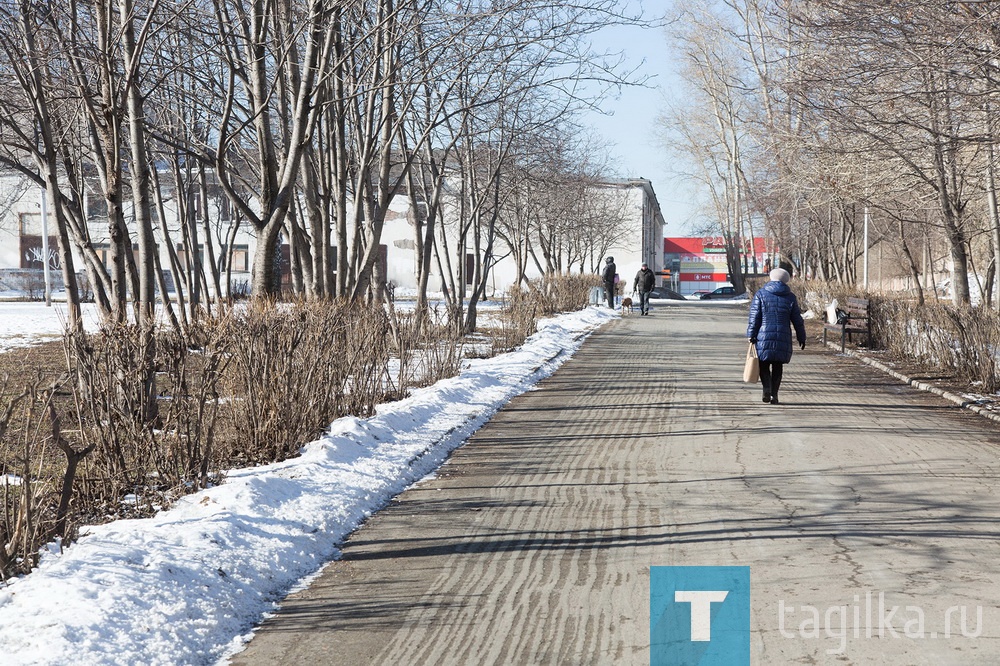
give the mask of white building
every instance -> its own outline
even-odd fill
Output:
[[[651,182],[643,179],[606,180],[602,185],[614,199],[618,199],[627,221],[622,226],[625,231],[613,244],[609,252],[615,259],[622,280],[631,280],[644,261],[658,274],[663,268],[663,234],[664,220]],[[389,206],[381,240],[386,249],[387,265],[387,279],[399,288],[407,289],[416,288],[416,257],[413,225],[410,220],[409,205],[405,198],[399,197]],[[501,293],[517,279],[515,262],[508,258],[499,262],[492,270],[489,281],[490,294]],[[538,277],[538,270],[532,265],[528,271],[528,277]],[[500,246],[495,253],[498,257],[506,254],[506,248]],[[603,257],[597,257],[595,261],[598,271],[603,264]],[[436,281],[432,280],[430,290],[437,290]],[[466,262],[473,261],[470,255]]]
[[[43,191],[16,172],[0,173],[0,291],[15,289],[24,290],[25,281],[34,283],[36,292],[41,279],[43,234],[42,205]],[[607,180],[603,185],[613,198],[620,198],[625,217],[624,232],[614,241],[609,254],[614,255],[622,280],[630,281],[644,260],[658,274],[663,268],[663,218],[650,181],[642,179]],[[413,226],[407,198],[400,196],[389,206],[381,240],[384,250],[387,280],[404,291],[416,288],[416,257]],[[228,203],[220,196],[209,200],[209,223],[214,255],[231,259],[231,279],[234,286],[248,284],[256,240],[251,225],[244,223],[233,235]],[[109,236],[103,198],[93,193],[87,201],[88,227],[92,242],[102,260],[108,262]],[[178,208],[171,189],[165,187],[163,208],[175,253],[182,271],[187,269],[187,257],[178,223]],[[508,257],[494,266],[489,277],[489,296],[502,292],[516,280],[515,262]],[[49,223],[49,264],[56,289],[62,284],[54,225]],[[169,291],[179,277],[173,274],[168,248],[160,242],[160,258]],[[82,272],[84,264],[75,250],[75,268]],[[429,289],[439,291],[441,281],[432,279]],[[289,252],[286,244],[282,253],[287,271]],[[498,247],[495,256],[507,255],[506,248]],[[199,239],[204,236],[204,226],[199,222]],[[528,277],[536,277],[538,272],[533,266]],[[603,258],[598,256],[595,263],[600,267]],[[199,252],[204,256],[203,244],[199,244]],[[130,201],[125,201],[127,217]],[[232,243],[231,251],[225,251],[228,243]]]
[[[627,280],[630,286],[643,261],[658,275],[657,285],[664,284],[661,277],[664,269],[663,242],[664,220],[651,181],[643,179],[628,179],[608,182],[619,189],[627,198],[629,218],[635,221],[626,225],[629,231],[613,249],[616,265],[622,280]]]

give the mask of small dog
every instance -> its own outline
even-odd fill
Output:
[[[631,298],[626,297],[622,299],[621,308],[622,313],[623,317],[626,313],[633,313],[633,303]]]

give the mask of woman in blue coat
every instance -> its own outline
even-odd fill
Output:
[[[755,344],[760,363],[760,377],[763,389],[763,403],[778,404],[778,393],[783,373],[783,365],[791,360],[793,351],[790,325],[794,326],[797,340],[801,349],[805,348],[806,334],[803,320],[796,296],[787,285],[791,276],[784,268],[776,268],[769,273],[770,281],[755,293],[750,308],[747,334],[751,344]]]

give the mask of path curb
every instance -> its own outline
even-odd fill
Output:
[[[1000,423],[1000,414],[981,406],[978,402],[968,399],[949,391],[944,390],[925,382],[907,376],[892,369],[879,361],[851,349],[845,349],[842,355],[850,356],[859,360],[915,388],[938,395],[952,402],[981,416]],[[827,340],[826,346],[836,351],[840,356],[839,344]]]

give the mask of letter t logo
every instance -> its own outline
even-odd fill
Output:
[[[676,590],[674,596],[674,602],[690,603],[691,629],[691,642],[706,642],[711,640],[711,603],[724,601],[728,595],[728,591],[704,591]]]
[[[650,566],[650,666],[675,666],[682,664],[705,666],[750,666],[750,568],[742,566]]]

